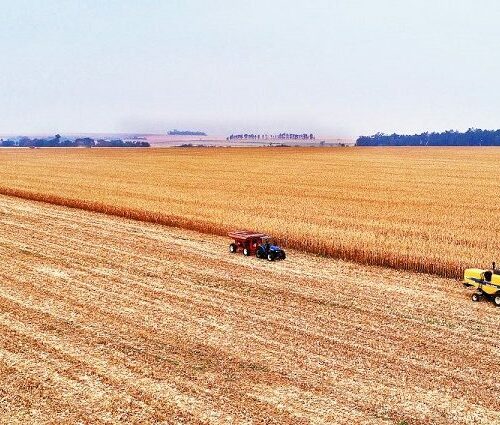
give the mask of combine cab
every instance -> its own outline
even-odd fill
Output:
[[[236,253],[241,250],[245,256],[255,255],[258,258],[266,259],[269,261],[280,260],[284,260],[286,257],[285,251],[276,245],[272,244],[270,237],[265,234],[246,231],[236,231],[228,233],[228,236],[234,239],[234,242],[229,245],[229,251],[232,253]]]
[[[476,268],[466,269],[464,273],[464,280],[463,284],[467,287],[472,287],[477,290],[472,295],[472,301],[478,302],[484,297],[491,299],[496,306],[500,306],[500,270],[495,268],[495,264],[494,262],[491,270],[479,269]]]

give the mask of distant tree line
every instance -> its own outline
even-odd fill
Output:
[[[58,134],[51,138],[36,138],[32,139],[28,137],[22,137],[14,139],[4,140],[0,140],[0,146],[5,147],[33,147],[37,148],[48,147],[127,147],[148,147],[151,145],[147,142],[141,141],[124,141],[120,139],[110,140],[101,139],[95,140],[92,138],[77,138],[72,140],[64,139]]]
[[[94,141],[95,143],[94,147],[150,147],[150,143],[149,142],[141,141],[124,141],[120,139],[108,140],[101,139]]]
[[[232,134],[226,138],[227,141],[236,140],[314,140],[315,136],[312,134],[305,134],[281,133],[276,135],[262,134],[238,134],[236,135]]]
[[[208,135],[204,132],[199,131],[183,130],[179,130],[176,129],[169,131],[167,134],[171,136],[206,136]]]
[[[402,135],[394,134],[388,135],[381,132],[371,136],[360,136],[356,142],[356,146],[500,146],[500,130],[484,130],[471,128],[464,132],[460,132],[452,130],[439,133],[435,132],[429,133],[428,132],[412,135]]]

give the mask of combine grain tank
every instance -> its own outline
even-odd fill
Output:
[[[491,270],[475,268],[466,269],[464,273],[464,279],[463,284],[467,287],[472,287],[477,290],[472,295],[472,300],[476,302],[481,300],[484,297],[492,300],[496,306],[500,306],[500,270],[495,268],[495,264],[493,261],[493,266]]]

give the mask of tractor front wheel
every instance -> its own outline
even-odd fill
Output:
[[[475,293],[473,293],[471,298],[473,302],[479,302],[481,299],[481,294]]]
[[[500,294],[496,294],[493,299],[493,302],[495,306],[500,307]]]
[[[246,248],[244,248],[243,253],[245,256],[249,256],[250,255],[250,251]]]
[[[233,243],[229,245],[229,251],[232,253],[236,253],[237,249],[237,248],[236,244]]]
[[[267,256],[268,261],[274,261],[275,259],[274,255],[271,253],[270,252]]]

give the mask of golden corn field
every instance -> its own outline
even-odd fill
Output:
[[[0,155],[0,193],[7,194],[217,234],[236,228],[251,229],[269,233],[286,246],[310,252],[372,265],[379,265],[408,270],[428,272],[449,277],[458,277],[465,266],[486,266],[499,255],[500,227],[500,148],[351,148],[313,149],[303,148],[195,149],[178,149],[114,150],[110,149],[74,150],[1,150]]]
[[[0,424],[308,424],[425,425],[430,424],[483,425],[500,424],[499,361],[500,314],[491,303],[471,303],[470,293],[455,280],[335,260],[291,250],[286,261],[273,263],[227,252],[227,238],[14,198],[0,195]]]

